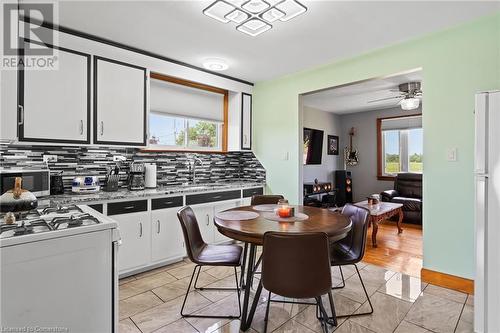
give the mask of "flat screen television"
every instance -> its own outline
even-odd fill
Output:
[[[303,164],[308,165],[321,164],[322,159],[323,143],[323,139],[324,131],[315,129],[308,128],[304,128],[303,133],[304,145],[304,149]]]

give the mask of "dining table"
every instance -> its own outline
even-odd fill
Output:
[[[214,222],[219,232],[227,237],[245,243],[243,253],[241,270],[240,285],[244,292],[240,324],[240,330],[247,331],[251,326],[252,322],[262,289],[261,282],[257,288],[250,309],[249,308],[250,296],[254,274],[260,262],[260,258],[256,261],[257,247],[263,245],[265,233],[271,231],[288,233],[323,232],[328,235],[330,242],[336,242],[346,237],[352,226],[351,219],[341,214],[327,209],[305,206],[292,206],[295,212],[295,217],[289,218],[280,218],[275,212],[277,205],[259,205],[255,206],[246,206],[229,209],[218,213],[214,216]]]

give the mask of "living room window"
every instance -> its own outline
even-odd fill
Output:
[[[407,116],[377,119],[378,145],[378,179],[390,179],[400,172],[406,172],[421,173],[423,169],[423,140],[422,119],[422,115]]]
[[[205,151],[223,152],[227,150],[227,119],[228,91],[222,89],[159,74],[151,73],[150,90],[149,134],[148,141],[149,149],[160,150]]]

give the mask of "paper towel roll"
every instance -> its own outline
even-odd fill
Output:
[[[148,163],[146,164],[145,165],[145,187],[148,188],[156,188],[157,184],[157,168],[156,164]]]

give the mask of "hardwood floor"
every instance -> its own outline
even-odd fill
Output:
[[[403,223],[404,232],[398,236],[397,228],[395,222],[386,221],[379,225],[377,236],[377,248],[372,248],[371,236],[372,228],[368,229],[366,252],[363,261],[395,271],[407,274],[416,277],[420,277],[420,272],[422,267],[423,249],[422,228],[418,226]]]

